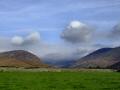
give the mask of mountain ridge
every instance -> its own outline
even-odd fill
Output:
[[[21,50],[12,50],[14,51],[1,52],[0,55],[0,67],[17,67],[32,68],[36,68],[34,67],[38,68],[36,67],[40,68],[49,67],[49,65],[43,63],[40,58],[33,54],[27,51]]]
[[[116,69],[120,68],[118,63],[120,63],[120,47],[115,47],[117,48],[105,48],[99,49],[91,53],[84,57],[83,57],[80,59],[73,65],[70,67],[77,68],[105,68]]]

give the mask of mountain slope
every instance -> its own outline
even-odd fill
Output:
[[[50,64],[48,65],[54,66],[58,68],[68,68],[74,63],[76,62],[73,60],[66,60],[58,61],[60,60],[56,61],[49,60],[47,61],[43,61],[47,64]]]
[[[33,54],[29,52],[22,50],[16,50],[14,51],[10,51],[2,53],[0,53],[0,67],[23,67],[27,68],[40,67],[50,67],[46,64],[43,64],[39,58]]]
[[[78,60],[75,64],[76,65],[74,65],[71,67],[78,68],[114,68],[114,69],[119,67],[118,63],[120,63],[120,51],[120,47],[115,47],[117,48],[103,48],[96,51]]]

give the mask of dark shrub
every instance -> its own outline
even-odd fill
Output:
[[[116,71],[119,72],[120,72],[120,68],[119,70]]]

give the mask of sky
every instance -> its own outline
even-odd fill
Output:
[[[120,0],[0,0],[0,52],[20,49],[25,50],[32,52],[40,57],[47,59],[56,60],[68,60],[72,59],[74,60],[79,58],[97,49],[105,47],[112,47],[119,46],[120,44],[120,10]]]

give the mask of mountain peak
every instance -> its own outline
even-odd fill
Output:
[[[43,63],[40,58],[33,54],[27,51],[23,50],[13,50],[15,51],[11,51],[0,53],[0,66],[4,66],[8,67],[6,66],[10,67],[8,66],[13,67],[50,67],[48,65]]]

